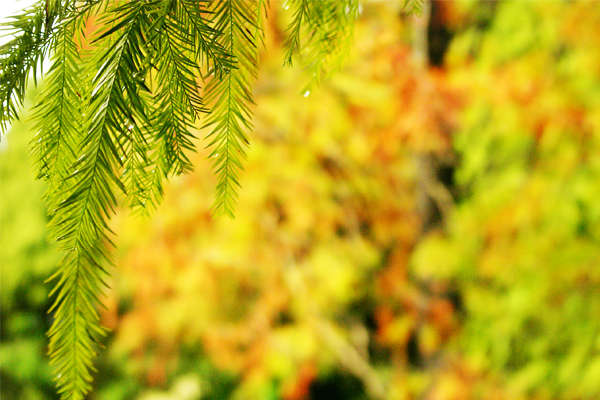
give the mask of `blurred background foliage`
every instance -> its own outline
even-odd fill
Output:
[[[426,27],[429,63],[424,67],[414,62],[418,32],[412,19],[401,16],[402,1],[365,1],[355,35],[355,46],[344,69],[311,93],[302,92],[307,78],[300,69],[282,68],[281,42],[288,19],[283,2],[272,2],[260,78],[256,85],[256,117],[235,220],[210,217],[215,182],[204,149],[193,156],[197,172],[171,180],[160,208],[151,218],[133,218],[123,209],[112,223],[118,235],[117,263],[106,294],[103,324],[113,330],[99,359],[93,400],[305,399],[544,400],[588,400],[600,398],[600,49],[600,1],[468,1],[433,1]],[[54,247],[46,242],[42,184],[34,180],[26,150],[32,135],[27,122],[15,124],[1,144],[1,390],[3,399],[55,400],[45,352],[49,322],[46,278],[58,258]]]

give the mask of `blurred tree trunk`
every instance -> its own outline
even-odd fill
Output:
[[[415,152],[415,161],[417,169],[417,209],[421,223],[420,235],[422,239],[435,230],[444,228],[454,207],[454,201],[449,189],[441,180],[442,170],[454,157],[451,148],[444,152],[426,151]],[[442,65],[445,46],[444,40],[449,41],[449,37],[441,38],[435,37],[435,33],[441,26],[439,16],[433,15],[434,11],[440,13],[440,5],[434,1],[424,0],[423,5],[423,13],[420,17],[412,16],[412,59],[417,85],[416,89],[417,93],[426,93],[428,89],[422,85],[432,85],[429,70],[433,64],[438,67]],[[428,281],[423,282],[416,280],[416,284],[419,289],[417,324],[409,344],[408,357],[410,362],[435,377],[442,366],[443,359],[439,349],[431,354],[422,351],[419,336],[423,326],[427,321],[427,314],[437,299],[445,294],[439,292],[439,288],[447,285],[437,285],[438,282]],[[435,385],[435,378],[428,389],[424,391],[422,399],[426,399]],[[431,50],[435,53],[434,62],[430,59]],[[431,40],[437,48],[430,49]],[[448,32],[444,31],[447,37]]]
[[[421,152],[414,155],[418,173],[417,182],[417,207],[421,223],[421,235],[425,235],[433,229],[445,224],[453,207],[453,199],[449,191],[439,179],[440,169],[448,160],[442,160],[442,155],[431,152]],[[419,16],[412,16],[412,60],[415,71],[417,86],[429,85],[428,69],[430,65],[430,56],[429,42],[431,38],[428,34],[434,31],[431,27],[432,18],[432,10],[435,4],[427,0],[423,1],[423,14]],[[443,158],[453,159],[452,155],[447,155]],[[443,58],[443,54],[439,54],[439,58]],[[436,46],[440,46],[439,42]]]

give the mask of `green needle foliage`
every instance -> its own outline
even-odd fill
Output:
[[[205,123],[205,127],[211,126],[212,130],[208,136],[211,140],[208,146],[213,149],[209,157],[215,159],[213,166],[218,178],[216,192],[215,211],[233,217],[238,183],[238,171],[243,168],[240,161],[246,157],[244,148],[249,142],[243,128],[252,129],[250,105],[254,103],[250,84],[257,76],[258,67],[257,34],[261,32],[261,1],[244,3],[237,0],[223,0],[215,2],[212,12],[212,18],[215,30],[220,33],[216,40],[227,53],[232,55],[235,68],[227,69],[219,71],[215,66],[207,69],[205,90],[207,103],[213,105],[212,109]]]
[[[59,243],[64,253],[56,272],[49,280],[54,282],[53,324],[49,332],[49,354],[55,370],[58,389],[64,400],[82,400],[91,389],[93,360],[105,331],[100,325],[96,309],[110,262],[111,234],[107,222],[114,213],[117,192],[123,192],[131,209],[147,213],[161,201],[163,180],[171,176],[192,171],[193,166],[185,152],[194,151],[194,137],[191,130],[201,118],[204,126],[212,128],[208,137],[217,183],[213,212],[233,217],[242,164],[249,141],[247,134],[252,128],[252,85],[258,74],[258,47],[263,38],[263,23],[267,8],[266,0],[92,0],[77,2],[66,0],[42,0],[1,25],[14,39],[0,47],[0,124],[3,132],[18,115],[30,76],[35,79],[43,60],[50,56],[52,64],[45,79],[45,87],[34,109],[36,136],[32,144],[32,152],[37,163],[38,177],[48,181],[46,198],[51,219],[51,237]],[[353,24],[358,15],[358,0],[295,0],[285,6],[292,13],[285,63],[290,65],[297,55],[308,70],[312,83],[317,83],[338,67],[351,41]]]
[[[324,0],[320,1],[304,0],[292,0],[295,10],[293,20],[288,29],[288,35],[285,42],[287,50],[284,64],[291,66],[293,55],[301,55],[303,60],[307,67],[311,80],[306,90],[309,90],[311,85],[319,83],[332,72],[340,68],[352,39],[354,23],[359,13],[358,2],[351,0]]]

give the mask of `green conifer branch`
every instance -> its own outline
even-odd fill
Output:
[[[254,103],[250,82],[257,78],[258,52],[253,31],[262,29],[255,20],[260,6],[259,2],[253,1],[215,0],[212,4],[214,27],[220,34],[218,40],[228,53],[233,55],[237,67],[221,75],[213,69],[209,69],[205,89],[205,101],[213,107],[204,127],[212,126],[212,130],[208,136],[211,140],[207,147],[213,147],[209,157],[214,158],[213,167],[218,179],[213,210],[216,215],[223,214],[233,217],[239,183],[239,170],[243,170],[242,161],[246,157],[245,148],[249,142],[244,129],[252,129],[250,106]]]
[[[310,17],[310,0],[291,0],[291,6],[294,10],[293,19],[287,29],[287,35],[283,45],[286,49],[286,54],[284,58],[284,65],[289,66],[293,66],[293,56],[299,53],[302,46],[302,38],[303,28]],[[289,4],[286,9],[290,7]]]
[[[8,34],[14,34],[15,38],[0,47],[0,129],[4,132],[11,121],[18,118],[18,110],[23,104],[30,76],[32,76],[35,84],[37,78],[36,74],[41,65],[42,61],[48,52],[49,44],[51,42],[53,25],[58,17],[63,14],[63,6],[59,0],[49,1],[41,0],[32,6],[24,10],[19,14],[11,17],[12,21],[1,23],[0,28]]]
[[[211,15],[210,9],[212,0],[204,0],[200,1],[192,0],[182,0],[178,2],[171,19],[174,28],[179,28],[183,34],[191,33],[195,46],[196,61],[207,70],[212,70],[219,74],[224,73],[235,67],[235,63],[232,59],[232,54],[228,52],[217,38],[221,33],[212,26],[211,21],[204,16]]]
[[[80,65],[81,61],[74,39],[74,21],[68,21],[58,28],[55,37],[55,45],[53,49],[52,65],[45,80],[46,83],[38,104],[34,109],[34,130],[38,131],[32,143],[32,152],[38,166],[38,179],[43,178],[49,181],[46,195],[50,203],[55,203],[54,196],[62,191],[69,168],[75,160],[81,127],[80,122],[82,102],[81,88],[82,80]]]
[[[52,362],[55,366],[57,384],[63,400],[80,400],[90,390],[91,374],[98,338],[105,333],[99,322],[99,316],[95,309],[103,286],[104,262],[111,263],[108,248],[112,243],[107,235],[110,231],[106,222],[114,212],[115,205],[114,186],[124,189],[116,173],[116,169],[122,162],[121,157],[127,156],[118,146],[127,130],[122,128],[125,120],[133,121],[146,113],[142,101],[131,101],[143,84],[129,78],[144,71],[144,52],[141,48],[142,35],[140,29],[149,12],[151,3],[140,2],[133,5],[129,4],[112,10],[106,14],[119,22],[100,35],[97,41],[106,43],[113,34],[117,36],[110,46],[91,61],[92,65],[101,65],[92,82],[93,88],[86,113],[91,117],[85,127],[85,134],[78,146],[77,160],[71,165],[70,174],[64,179],[70,184],[65,188],[66,194],[52,214],[51,228],[65,254],[53,279],[58,279],[55,288],[56,298],[51,310],[55,310],[53,324],[49,332],[50,339],[49,352]]]
[[[156,138],[158,142],[158,162],[165,176],[190,172],[194,167],[184,151],[194,151],[195,147],[192,141],[195,137],[190,131],[196,118],[206,111],[198,82],[200,71],[199,59],[204,57],[203,53],[197,55],[197,42],[202,33],[196,30],[203,21],[198,22],[193,19],[196,14],[191,9],[198,8],[199,4],[192,6],[183,2],[173,4],[169,11],[164,17],[161,32],[157,39],[156,51],[157,85],[154,96],[156,107],[152,125],[156,127]],[[211,54],[205,57],[218,64],[221,59]],[[178,24],[178,17],[183,17],[186,21],[185,25]]]
[[[287,37],[284,43],[286,50],[284,65],[292,66],[294,56],[298,56],[306,69],[310,79],[305,91],[313,86],[318,85],[321,81],[340,68],[349,50],[352,40],[354,24],[359,13],[359,0],[324,0],[320,1],[304,0],[293,0],[290,5],[294,8],[292,21],[287,30]]]

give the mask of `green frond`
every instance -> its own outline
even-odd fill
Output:
[[[132,120],[126,120],[124,128],[128,132],[120,137],[125,140],[120,145],[124,154],[123,158],[123,169],[121,178],[127,197],[127,201],[131,209],[135,212],[139,211],[146,212],[155,208],[162,198],[162,190],[161,181],[156,181],[153,172],[157,167],[156,161],[152,159],[150,153],[153,141],[153,132],[149,131],[147,124],[139,124]]]
[[[299,54],[302,46],[302,39],[303,27],[307,22],[309,18],[309,0],[296,0],[291,2],[294,6],[294,10],[293,19],[287,29],[287,35],[283,45],[286,49],[286,53],[284,61],[284,66],[293,66],[293,61],[292,59],[294,54]],[[288,9],[289,5],[285,7]]]
[[[154,2],[134,2],[110,9],[103,21],[105,28],[98,36],[96,44],[100,50],[98,57],[88,61],[90,68],[99,67],[91,82],[93,88],[85,114],[90,116],[85,124],[82,137],[76,147],[75,160],[69,168],[69,174],[63,179],[68,182],[60,196],[62,200],[54,211],[51,222],[52,232],[66,253],[52,279],[58,280],[55,287],[54,322],[49,332],[50,340],[49,353],[57,374],[57,384],[63,400],[80,400],[90,390],[91,374],[99,336],[104,334],[95,308],[103,285],[104,263],[110,263],[109,248],[112,244],[108,236],[110,230],[106,222],[114,212],[116,201],[114,193],[115,185],[125,191],[117,173],[118,168],[129,154],[123,144],[128,139],[139,145],[140,138],[130,132],[129,125],[144,124],[148,113],[139,92],[145,88],[144,77],[148,68],[142,26],[148,25]],[[109,26],[108,19],[116,22]]]
[[[211,55],[199,55],[197,41],[202,32],[195,30],[200,24],[204,24],[203,20],[193,20],[195,14],[201,3],[191,5],[184,1],[172,3],[166,14],[162,18],[161,29],[155,44],[157,73],[154,93],[155,111],[152,124],[156,131],[156,140],[158,148],[155,155],[164,176],[189,172],[194,168],[184,151],[194,151],[195,148],[191,140],[195,138],[190,131],[196,118],[206,112],[200,92],[198,81],[200,75],[199,58],[205,58],[217,64],[221,62],[220,58],[213,59]],[[185,24],[178,23],[180,17],[186,20]]]
[[[112,27],[100,35],[100,43],[106,43],[112,46],[116,52],[107,52],[99,64],[110,62],[111,57],[119,57],[118,61],[121,65],[115,67],[116,81],[109,96],[114,103],[114,113],[108,121],[110,126],[109,131],[118,145],[115,150],[122,167],[121,180],[123,184],[122,190],[126,193],[128,206],[134,211],[146,213],[155,208],[162,198],[161,179],[156,179],[157,162],[151,156],[156,134],[152,119],[154,106],[150,86],[152,65],[155,52],[152,43],[157,38],[155,32],[163,30],[158,17],[164,13],[165,1],[151,1],[147,2],[129,2],[106,12],[114,16],[103,20],[108,27],[111,20],[115,21]]]
[[[255,19],[256,23],[255,28],[253,34],[255,41],[255,46],[258,46],[260,44],[264,46],[265,32],[263,28],[265,20],[267,16],[267,11],[270,5],[270,0],[257,0],[256,15]]]
[[[0,27],[7,35],[15,34],[15,38],[0,47],[0,127],[3,133],[9,124],[18,117],[18,109],[22,106],[30,75],[36,81],[36,74],[42,62],[48,51],[48,45],[52,38],[52,28],[56,19],[63,11],[61,2],[56,0],[50,1],[40,0],[36,4],[25,10],[20,14],[10,17],[12,20],[2,23]]]
[[[215,32],[206,22],[202,14],[204,2],[178,1],[154,2],[153,12],[148,14],[149,18],[142,30],[147,33],[144,44],[147,57],[154,69],[148,78],[153,91],[138,93],[152,109],[146,124],[129,122],[127,127],[129,134],[123,145],[126,153],[123,177],[130,205],[134,211],[147,212],[159,203],[163,196],[162,181],[171,175],[189,172],[194,168],[184,151],[195,151],[192,141],[194,137],[190,132],[194,122],[205,110],[197,81],[201,75],[199,64],[203,61],[221,69],[230,62],[227,55],[216,45],[206,48]]]
[[[65,197],[58,205],[51,222],[52,232],[59,242],[65,254],[54,277],[58,280],[52,293],[57,293],[54,304],[50,311],[54,310],[54,321],[49,333],[50,338],[49,351],[51,362],[55,367],[57,384],[62,395],[62,399],[74,400],[83,398],[90,389],[92,362],[98,337],[103,334],[95,308],[103,283],[104,270],[102,263],[109,259],[106,247],[110,241],[107,236],[108,229],[106,221],[116,203],[110,183],[114,179],[110,150],[106,135],[100,135],[98,130],[93,130],[85,136],[80,144],[83,148],[73,167],[74,171],[66,178],[72,182],[65,190]]]
[[[307,89],[314,85],[318,85],[321,81],[340,68],[349,50],[352,41],[354,24],[359,12],[359,0],[323,0],[319,1],[305,0],[295,0],[290,3],[294,9],[293,19],[287,30],[287,35],[284,45],[286,51],[284,65],[292,66],[294,56],[299,56],[309,75],[310,79]]]
[[[129,206],[135,211],[147,212],[155,207],[162,198],[162,173],[158,170],[158,161],[152,154],[157,140],[153,117],[155,106],[150,89],[152,78],[150,74],[156,55],[155,44],[163,27],[164,17],[170,2],[160,1],[149,1],[143,2],[131,1],[108,10],[103,21],[107,27],[96,40],[101,47],[104,42],[110,50],[104,53],[96,64],[102,65],[99,72],[103,72],[103,68],[112,64],[115,82],[111,89],[110,97],[112,108],[107,116],[108,127],[107,131],[118,145],[113,149],[116,161],[123,167],[121,189],[126,193]],[[102,86],[103,77],[96,81]]]
[[[37,106],[33,109],[34,113],[33,117],[36,122],[34,128],[38,132],[31,144],[34,157],[38,167],[38,179],[43,178],[49,181],[46,197],[51,204],[56,201],[55,196],[62,192],[69,169],[74,161],[80,139],[81,125],[81,108],[83,104],[82,89],[82,74],[80,68],[81,59],[74,41],[74,23],[63,23],[57,29],[53,48],[52,65],[45,79],[45,86]]]
[[[220,1],[215,0],[211,4],[211,12],[213,13],[214,29],[219,32],[218,40],[228,53],[234,55],[236,67],[223,75],[210,70],[204,90],[206,103],[212,105],[212,109],[204,127],[211,126],[213,130],[206,136],[212,140],[207,147],[213,148],[208,158],[214,159],[213,168],[217,176],[216,196],[213,208],[214,214],[226,214],[233,218],[239,183],[239,171],[243,169],[242,162],[245,157],[245,147],[249,143],[244,129],[252,129],[250,106],[254,103],[250,85],[257,75],[258,52],[254,32],[262,30],[260,14],[261,2],[253,1],[228,0]]]
[[[58,294],[51,310],[56,308],[53,325],[48,333],[50,337],[49,354],[55,367],[57,383],[64,399],[81,399],[90,388],[92,362],[98,337],[103,334],[94,306],[97,302],[97,294],[100,290],[99,285],[102,281],[100,262],[102,250],[95,230],[87,221],[87,232],[73,226],[61,227],[61,223],[76,214],[77,210],[69,206],[69,196],[73,193],[67,186],[71,181],[65,180],[70,173],[71,165],[75,162],[82,137],[81,116],[82,98],[81,93],[83,84],[79,67],[81,61],[74,40],[74,23],[64,23],[57,29],[52,58],[53,63],[46,80],[46,85],[42,93],[39,104],[33,111],[38,132],[33,143],[33,151],[40,169],[40,177],[48,178],[47,201],[52,209],[62,202],[63,214],[55,211],[52,232],[54,236],[65,241],[63,247],[66,251],[55,276],[60,278],[53,292]],[[89,242],[91,228],[93,246],[86,249],[77,242]],[[74,231],[78,237],[73,239]]]
[[[179,31],[178,39],[185,43],[193,44],[196,62],[207,70],[215,71],[218,73],[224,73],[235,67],[233,56],[222,44],[218,39],[220,32],[211,26],[211,21],[204,17],[209,14],[208,9],[212,0],[179,0],[176,4],[170,17],[170,25],[172,31]]]

